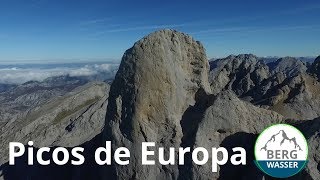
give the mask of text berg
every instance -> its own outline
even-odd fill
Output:
[[[297,159],[297,150],[293,150],[289,152],[288,150],[267,150],[267,159],[282,159],[280,160],[287,159]]]

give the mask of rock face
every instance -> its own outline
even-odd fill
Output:
[[[208,62],[202,45],[185,34],[170,30],[163,30],[151,34],[134,44],[134,46],[125,52],[118,72],[110,90],[110,99],[107,113],[106,122],[107,126],[106,139],[112,139],[113,143],[113,147],[125,146],[131,150],[130,166],[116,166],[115,169],[119,179],[177,179],[179,174],[178,166],[169,166],[165,167],[157,163],[155,166],[141,166],[141,142],[156,142],[157,146],[170,147],[179,147],[183,135],[180,123],[184,113],[188,107],[196,103],[195,97],[197,93],[201,91],[206,92],[210,91],[208,80]]]
[[[247,165],[242,167],[236,167],[229,164],[222,167],[218,173],[212,173],[211,164],[209,163],[202,166],[193,165],[192,170],[186,172],[193,172],[188,174],[195,179],[261,179],[264,175],[257,169],[253,163],[253,151],[254,141],[258,134],[271,124],[278,123],[285,119],[280,114],[257,107],[247,102],[241,100],[231,91],[226,91],[219,94],[213,102],[212,105],[205,110],[203,118],[199,123],[199,126],[196,133],[194,147],[203,147],[210,150],[213,147],[226,147],[232,155],[232,147],[244,147],[247,152]]]
[[[52,147],[56,146],[69,147],[73,147],[84,143],[92,139],[101,132],[104,126],[104,119],[106,110],[109,87],[106,83],[91,83],[78,88],[64,96],[51,99],[51,101],[45,104],[36,107],[28,112],[25,118],[10,121],[1,127],[0,140],[1,145],[0,156],[0,165],[8,161],[8,151],[7,149],[9,142],[20,142],[26,144],[30,140],[34,141],[34,147]]]
[[[308,155],[308,161],[309,161],[303,173],[299,176],[294,177],[291,179],[305,179],[316,180],[320,178],[320,153],[319,155],[320,147],[320,138],[319,134],[320,130],[320,118],[316,118],[311,120],[295,122],[293,123],[305,136],[308,142],[308,146],[309,150]]]
[[[310,68],[310,72],[318,77],[319,80],[320,78],[320,56],[318,56],[313,63]]]

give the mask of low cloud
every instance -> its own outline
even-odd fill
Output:
[[[60,67],[42,68],[36,67],[38,68],[29,67],[25,68],[21,67],[17,67],[5,68],[0,69],[0,83],[5,84],[21,84],[30,81],[42,81],[50,77],[59,76],[63,76],[68,75],[72,77],[89,76],[93,76],[102,73],[110,77],[106,77],[106,79],[113,78],[118,68],[119,64],[95,64],[91,65],[85,65],[77,67]]]

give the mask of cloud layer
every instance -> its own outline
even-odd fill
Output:
[[[45,68],[25,67],[27,68],[16,67],[4,68],[0,69],[0,83],[5,84],[19,84],[24,83],[30,81],[42,81],[50,77],[68,75],[72,77],[89,76],[93,76],[102,73],[107,75],[106,79],[111,78],[114,76],[118,68],[119,64],[95,64],[91,65],[84,65],[76,67],[57,67]]]

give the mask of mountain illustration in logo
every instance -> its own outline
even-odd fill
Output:
[[[291,138],[288,138],[287,134],[284,130],[280,130],[279,132],[271,136],[271,137],[266,143],[260,150],[260,151],[264,150],[266,151],[268,150],[267,147],[270,142],[275,142],[276,137],[281,134],[282,135],[282,139],[280,143],[280,146],[282,146],[282,145],[286,140],[290,142],[291,143],[293,142],[295,146],[295,150],[296,149],[298,148],[301,152],[302,151],[301,147],[298,144],[295,137]]]

